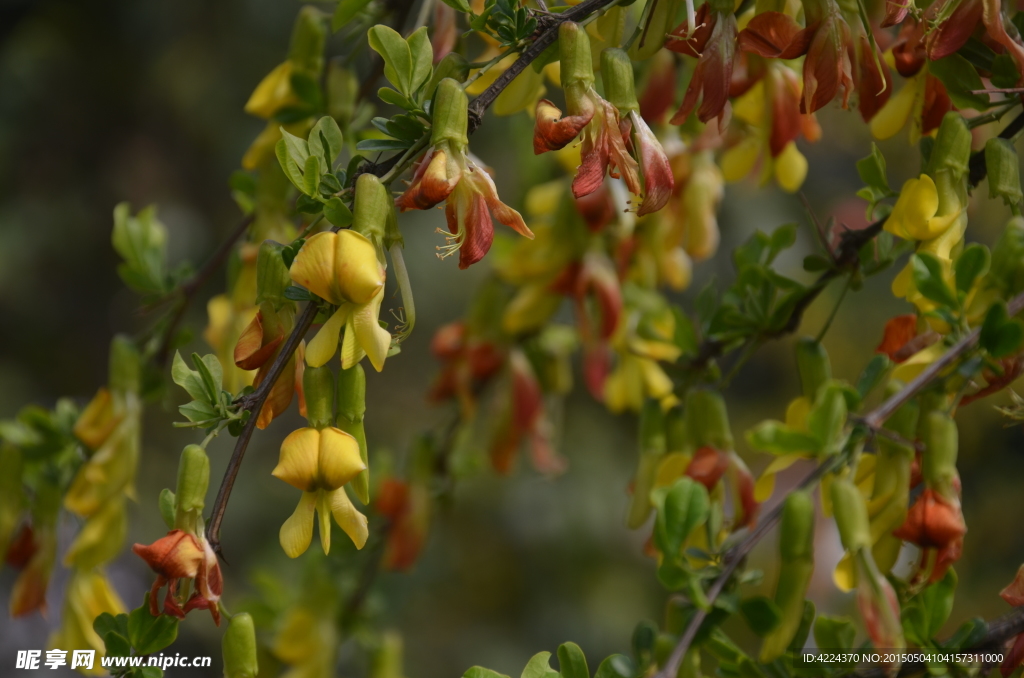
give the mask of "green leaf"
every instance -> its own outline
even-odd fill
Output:
[[[855,627],[852,621],[845,617],[833,617],[822,615],[815,620],[813,631],[816,645],[820,648],[835,652],[848,650],[853,647],[856,633]]]
[[[191,357],[192,362],[201,378],[209,396],[208,402],[212,403],[216,403],[222,388],[223,378],[223,371],[218,359],[215,355],[211,354],[201,357],[197,353],[193,353]]]
[[[385,103],[391,104],[410,111],[416,110],[417,106],[412,100],[399,92],[389,88],[383,87],[378,90],[378,97]]]
[[[966,58],[955,53],[941,59],[930,62],[929,72],[937,77],[945,86],[950,99],[957,108],[984,111],[990,106],[989,96],[985,94],[972,94],[971,90],[981,90],[986,88],[976,70]]]
[[[128,616],[127,630],[129,639],[133,648],[141,655],[147,655],[155,653],[169,646],[176,639],[179,620],[168,615],[160,615],[155,617],[150,614],[148,601],[150,594],[147,592],[142,606],[132,611]]]
[[[885,354],[879,354],[874,356],[865,368],[859,377],[857,382],[856,389],[862,400],[875,388],[880,385],[892,364],[891,360]]]
[[[536,654],[529,660],[521,675],[521,678],[557,678],[559,673],[550,668],[549,664],[551,653],[544,651]]]
[[[377,24],[368,31],[368,39],[370,47],[380,55],[385,63],[385,78],[407,97],[411,97],[414,91],[412,85],[414,70],[413,58],[408,44],[397,31],[385,25]]]
[[[128,615],[123,613],[116,616],[105,612],[95,618],[93,622],[93,628],[97,635],[103,637],[111,633],[123,636],[126,640],[128,635]]]
[[[797,226],[794,222],[780,226],[772,232],[771,236],[768,260],[769,262],[773,261],[778,254],[794,245],[796,241],[797,231]]]
[[[173,382],[184,389],[195,400],[206,403],[212,403],[213,401],[199,373],[189,368],[181,357],[179,352],[176,352],[172,362],[171,374]]]
[[[421,86],[430,79],[432,72],[433,52],[426,26],[422,26],[411,34],[407,40],[412,62],[410,90],[410,95],[419,90]]]
[[[992,61],[990,69],[992,74],[990,79],[993,85],[998,88],[1015,88],[1019,80],[1019,76],[1015,61],[1010,54],[1005,53],[1003,54],[995,55]]]
[[[447,5],[455,9],[460,12],[468,14],[472,14],[472,9],[467,0],[441,0]]]
[[[740,606],[740,611],[752,631],[760,637],[764,637],[779,625],[782,617],[781,609],[773,601],[764,596],[758,596],[741,601]]]
[[[495,671],[479,666],[473,666],[463,674],[463,678],[510,678],[504,674],[501,674]]]
[[[953,607],[955,592],[959,578],[951,567],[942,579],[926,588],[920,595],[923,608],[926,612],[925,618],[928,632],[930,638],[938,634],[948,619]]]
[[[311,155],[315,155],[320,158],[324,172],[329,173],[342,149],[343,145],[343,135],[334,118],[329,116],[322,116],[309,133],[308,140],[308,149]]]
[[[894,194],[888,184],[885,159],[875,143],[871,143],[871,154],[856,163],[858,174],[867,187],[876,191],[884,197]]]
[[[320,158],[315,155],[310,155],[306,160],[304,167],[303,184],[297,187],[307,195],[315,197],[318,193],[321,177]]]
[[[915,286],[920,293],[928,299],[942,305],[953,308],[958,307],[958,301],[945,281],[943,268],[941,262],[932,254],[925,252],[919,252],[911,257],[912,273]]]
[[[412,146],[413,142],[404,140],[388,139],[368,139],[357,142],[357,150],[364,151],[381,151],[404,150]]]
[[[349,226],[353,220],[353,214],[346,204],[339,197],[333,197],[324,204],[324,215],[332,224],[341,228]]]
[[[599,666],[595,674],[594,678],[633,678],[636,674],[636,668],[634,663],[630,657],[622,654],[614,654],[604,659]]]
[[[212,422],[221,419],[220,415],[211,404],[204,402],[194,400],[184,405],[179,406],[179,412],[191,422],[198,423]]]
[[[1009,318],[1005,303],[1000,300],[991,306],[984,319],[980,334],[980,344],[992,357],[997,358],[1008,356],[1016,351],[1024,340],[1024,326],[1019,320]]]
[[[559,662],[559,672],[562,678],[590,678],[589,671],[584,653],[578,645],[572,642],[566,642],[559,646],[557,650],[557,655]]]
[[[148,667],[138,667],[132,670],[136,671],[139,678],[164,678],[164,670],[158,667]]]
[[[657,510],[654,534],[655,543],[668,560],[677,557],[683,544],[692,531],[707,521],[710,511],[710,506],[707,490],[700,484],[687,477],[682,477],[671,486],[660,488],[651,492],[651,500]]]
[[[762,422],[753,429],[747,432],[746,438],[749,444],[755,449],[777,455],[782,455],[798,453],[816,453],[822,445],[816,438],[806,433],[792,429],[782,422],[770,420]]]
[[[342,28],[369,4],[370,0],[341,0],[336,9],[332,19],[332,31],[337,32]]]
[[[846,421],[848,409],[842,385],[835,381],[827,383],[824,389],[819,390],[819,394],[808,415],[808,428],[813,436],[819,441],[820,449],[827,452],[841,437]]]
[[[990,256],[988,248],[977,243],[972,243],[965,248],[955,263],[954,270],[957,290],[965,294],[970,291],[976,279],[987,272],[990,262]]]
[[[289,145],[285,139],[280,139],[275,146],[275,154],[283,171],[295,187],[301,191],[305,192],[304,183],[303,168],[305,164],[305,157],[302,161],[302,166],[292,157]],[[305,144],[305,140],[301,143]]]

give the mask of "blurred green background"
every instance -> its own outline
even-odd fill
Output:
[[[298,3],[282,0],[0,1],[0,418],[10,417],[27,402],[49,407],[63,394],[85,404],[105,378],[107,345],[112,333],[140,329],[136,298],[119,284],[109,237],[113,204],[128,200],[135,209],[155,202],[170,234],[171,260],[201,263],[239,218],[226,181],[263,122],[246,116],[241,108],[256,82],[283,58]],[[635,418],[613,416],[581,392],[567,401],[562,447],[571,467],[560,479],[543,479],[524,464],[508,479],[486,470],[458,484],[451,501],[438,510],[426,550],[411,574],[383,574],[368,607],[383,625],[401,630],[406,640],[405,674],[417,678],[455,677],[475,663],[517,676],[530,655],[569,639],[579,642],[593,665],[609,653],[628,650],[632,627],[642,618],[660,619],[666,597],[654,578],[654,563],[640,553],[647,532],[629,532],[622,523],[635,454]],[[997,595],[1024,559],[1024,538],[1016,521],[1024,506],[1021,429],[1005,427],[992,407],[1002,396],[969,406],[960,414],[964,513],[969,523],[953,625],[975,615],[990,617],[1007,610]],[[441,214],[432,212],[401,219],[420,318],[415,334],[381,374],[370,374],[367,422],[371,448],[405,452],[416,435],[449,419],[449,410],[428,406],[424,397],[436,368],[426,348],[435,328],[460,316],[473,289],[487,275],[482,264],[465,273],[433,256]],[[270,477],[280,440],[301,422],[294,411],[255,436],[224,523],[228,606],[249,594],[252,570],[269,570],[288,583],[301,568],[282,554],[275,535],[297,500],[295,490]],[[820,118],[826,137],[816,145],[802,145],[812,165],[804,190],[818,214],[855,228],[865,224],[853,162],[869,151],[866,129],[854,113],[828,109]],[[697,266],[694,291],[712,278],[727,284],[733,273],[726,253],[756,228],[768,230],[788,221],[801,222],[800,243],[780,262],[784,272],[807,280],[799,264],[814,242],[799,200],[769,187],[730,185],[721,212],[722,246],[716,259]],[[163,405],[147,409],[139,494],[144,503],[133,506],[129,541],[150,542],[164,532],[155,505],[159,489],[173,484],[178,452],[197,435],[169,427],[181,394],[170,391]],[[826,340],[837,376],[853,380],[871,355],[887,318],[911,309],[890,295],[888,270],[847,298]],[[766,345],[726,393],[737,435],[767,416],[779,418],[798,388],[789,340]],[[530,177],[554,171],[531,158],[529,118],[522,114],[512,119],[489,119],[473,142],[474,152],[497,169],[503,198],[518,207]],[[0,622],[0,675],[12,675],[15,650],[41,648],[58,621],[64,576],[58,566],[51,586],[49,615]],[[833,526],[820,524],[814,597],[825,611],[851,611],[853,597],[836,592],[830,570],[841,554]],[[219,676],[219,635],[206,615],[195,614],[184,625],[175,652],[215,656],[213,669],[170,669],[169,676]],[[138,604],[152,577],[141,561],[127,553],[109,569],[115,586],[131,607]],[[917,153],[903,134],[883,144],[894,187],[917,172]],[[1009,213],[982,199],[972,212],[968,238],[993,243]],[[839,295],[831,288],[804,317],[803,332],[817,333]],[[203,291],[186,320],[197,333],[205,323],[204,300],[224,285],[218,276]],[[754,565],[766,568],[765,592],[771,589],[774,546],[770,538],[753,555]],[[219,479],[232,445],[220,439],[211,445],[214,478]],[[342,651],[339,675],[358,675],[364,668],[349,645]],[[767,463],[767,456],[752,454],[738,435],[740,450],[756,472]],[[9,568],[0,573],[0,604],[4,605],[13,576]],[[61,547],[74,535],[74,521],[62,519]],[[798,466],[785,475],[779,491],[806,472]],[[337,549],[331,559],[352,558],[351,549]],[[188,348],[206,351],[199,338]]]

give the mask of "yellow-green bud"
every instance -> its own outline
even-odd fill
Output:
[[[933,176],[939,171],[948,170],[958,177],[968,173],[972,136],[962,116],[956,112],[949,112],[944,117],[938,131],[929,161],[929,174]]]
[[[780,531],[780,551],[783,563],[795,560],[813,558],[813,543],[815,516],[813,502],[808,492],[798,490],[790,493],[784,502]]]
[[[202,512],[205,505],[205,497],[208,489],[210,468],[207,454],[201,446],[194,444],[185,446],[179,460],[175,500],[176,504],[175,517],[175,528],[194,534],[199,531]]]
[[[274,310],[280,310],[283,306],[295,303],[286,298],[284,294],[286,289],[292,284],[288,268],[285,264],[282,255],[283,245],[274,241],[266,240],[260,246],[257,257],[256,276],[257,293],[256,304],[261,305],[265,303],[270,304]]]
[[[388,221],[393,208],[393,201],[390,197],[386,188],[377,176],[369,173],[363,173],[356,179],[352,229],[368,238],[378,249],[383,247]]]
[[[623,114],[629,111],[639,111],[639,104],[636,97],[633,68],[632,63],[625,51],[617,48],[607,48],[601,52],[601,71],[605,94],[605,98]]]
[[[671,408],[665,415],[665,423],[666,451],[672,453],[686,451],[688,444],[688,434],[685,413],[682,407],[677,405]]]
[[[590,87],[595,80],[591,50],[590,39],[584,28],[575,22],[565,21],[559,27],[560,82],[565,90],[571,87]]]
[[[724,451],[734,450],[734,441],[730,428],[725,402],[719,392],[703,389],[693,389],[688,392],[685,404],[685,411],[689,440],[695,449],[707,446]]]
[[[780,622],[764,639],[760,656],[761,663],[769,663],[784,653],[798,631],[803,620],[804,600],[813,572],[814,505],[809,493],[799,490],[788,495],[783,508],[779,537],[781,564],[775,595],[775,601],[781,613]]]
[[[849,480],[845,478],[838,478],[832,483],[831,494],[836,522],[844,548],[852,553],[860,549],[867,549],[871,547],[870,529],[866,503],[858,488]]]
[[[831,366],[827,353],[821,343],[809,337],[801,337],[798,341],[796,347],[797,366],[801,381],[803,395],[810,400],[814,400],[820,386],[832,378]]]
[[[317,8],[307,5],[301,9],[294,25],[291,40],[288,57],[296,69],[314,77],[318,77],[324,66],[324,52],[327,35],[327,16]]]
[[[258,671],[255,630],[252,617],[247,613],[239,613],[232,616],[222,639],[222,649],[225,678],[256,678]]]
[[[363,419],[365,411],[366,377],[361,364],[356,364],[352,368],[340,370],[337,386],[337,411],[336,426],[354,437],[359,444],[360,456],[366,468],[351,481],[351,486],[359,500],[365,505],[369,503],[369,469],[367,447]]]
[[[303,375],[303,386],[306,405],[306,416],[310,425],[318,430],[332,425],[335,417],[335,392],[334,373],[328,365],[317,367],[306,366]]]
[[[956,496],[954,482],[957,476],[956,463],[958,451],[958,431],[955,421],[942,411],[933,411],[928,414],[923,427],[923,439],[925,450],[922,456],[922,474],[927,484],[944,497],[951,499]]]
[[[436,146],[444,142],[448,142],[460,148],[465,147],[468,143],[468,98],[460,83],[451,78],[444,78],[438,85],[432,108],[432,126],[431,145]]]
[[[1001,197],[1008,206],[1019,205],[1024,197],[1021,187],[1019,169],[1020,160],[1013,144],[1008,140],[996,137],[988,140],[985,147],[984,156],[985,157],[990,198]]]

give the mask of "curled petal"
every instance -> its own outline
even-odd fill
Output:
[[[960,0],[951,14],[937,26],[933,29],[928,31],[925,37],[925,50],[930,61],[938,60],[956,52],[966,43],[983,17],[983,6],[981,0]],[[935,2],[925,16],[930,17],[934,12],[938,13],[943,3]]]
[[[666,205],[674,190],[674,178],[669,161],[661,144],[643,119],[635,110],[629,114],[637,137],[641,171],[644,179],[645,195],[637,216],[642,216],[659,211]]]
[[[258,312],[250,323],[241,334],[234,349],[234,359],[236,366],[244,370],[252,370],[257,369],[264,365],[275,352],[278,346],[284,339],[283,335],[276,337],[264,344],[264,334],[262,312]]]
[[[830,15],[816,29],[808,49],[803,71],[804,81],[803,100],[801,104],[801,112],[812,113],[830,102],[842,91],[842,105],[846,109],[853,87],[852,68],[849,54],[851,41],[849,27],[839,15]]]
[[[802,28],[795,20],[782,12],[766,11],[753,17],[738,37],[738,46],[741,51],[752,53],[766,58],[793,59],[806,53],[814,33],[813,29]]]
[[[293,353],[288,364],[272,387],[270,392],[259,413],[256,426],[261,430],[265,429],[273,420],[287,410],[291,403],[295,390],[296,357]],[[257,386],[262,382],[270,368],[269,361],[259,370],[252,385]]]
[[[864,122],[869,122],[875,115],[887,102],[891,95],[892,89],[892,80],[888,68],[864,35],[860,37],[860,60],[857,87],[859,100],[858,109]]]
[[[945,114],[952,109],[952,103],[945,87],[942,82],[929,73],[926,79],[924,101],[921,117],[921,134],[927,134],[934,130],[938,129]]]
[[[307,550],[312,540],[313,519],[317,501],[317,493],[311,492],[303,492],[301,499],[294,512],[285,522],[280,529],[279,540],[284,552],[291,558],[296,558]]]
[[[943,497],[931,488],[926,488],[911,507],[903,524],[893,534],[897,537],[914,543],[922,548],[944,549],[961,539],[967,530],[958,500],[950,500]]]
[[[711,38],[705,46],[686,92],[681,106],[671,120],[671,124],[682,124],[694,109],[699,97],[702,101],[697,113],[699,120],[706,123],[716,116],[722,124],[731,84],[737,35],[737,26],[735,18],[731,12],[725,15],[714,13],[714,28]]]
[[[310,367],[320,367],[326,364],[334,355],[337,349],[341,331],[351,309],[350,305],[343,303],[320,329],[306,348],[305,361]]]
[[[459,186],[449,201],[445,210],[449,231],[455,236],[459,252],[459,269],[465,269],[481,260],[489,250],[494,238],[494,228],[485,197],[469,188]]]
[[[453,163],[449,163],[447,154],[444,150],[436,149],[425,155],[417,166],[411,185],[396,201],[396,205],[403,211],[410,209],[430,209],[446,199],[461,178]]]
[[[886,323],[882,341],[875,349],[876,353],[882,353],[897,362],[903,362],[897,359],[897,354],[917,333],[917,316],[913,314],[906,314],[893,317]]]
[[[294,431],[285,438],[281,445],[279,458],[279,462],[273,470],[272,475],[303,491],[311,491],[316,488],[320,455],[320,443],[321,432],[314,428],[306,427]]]
[[[534,235],[525,223],[520,213],[507,205],[499,199],[496,188],[489,174],[484,170],[472,163],[469,163],[469,173],[467,178],[473,189],[484,196],[487,206],[499,222],[511,228],[521,235],[533,240]]]
[[[132,549],[135,554],[139,556],[157,573],[168,579],[187,578],[194,578],[197,574],[204,557],[203,551],[193,536],[180,530],[172,530],[168,534],[149,545],[135,544]]]
[[[378,319],[384,293],[383,288],[371,302],[355,308],[350,314],[342,348],[342,367],[347,370],[358,362],[364,354],[368,356],[372,365],[378,372],[382,370],[391,342],[391,334],[379,324]]]
[[[913,4],[912,0],[885,0],[885,15],[880,25],[884,28],[894,26],[903,22]]]
[[[361,458],[359,444],[353,436],[337,428],[331,427],[326,427],[320,431],[318,462],[319,470],[319,485],[322,489],[333,490],[337,489],[354,478],[367,467]]]
[[[547,152],[561,149],[578,136],[581,131],[590,121],[593,117],[594,113],[593,109],[580,115],[562,117],[562,111],[547,99],[542,99],[536,104],[535,115],[535,126],[533,143],[534,153],[538,155]]]
[[[344,489],[340,488],[330,494],[330,504],[332,515],[337,523],[353,542],[357,549],[362,549],[368,539],[368,519],[355,508]]]

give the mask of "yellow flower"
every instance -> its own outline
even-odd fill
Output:
[[[926,174],[922,174],[918,179],[909,179],[904,183],[897,201],[890,215],[886,220],[884,228],[891,233],[904,239],[931,240],[946,232],[960,214],[958,210],[940,218],[936,216],[939,206],[939,198],[936,186],[932,178]]]
[[[344,327],[344,339],[342,343],[342,367],[347,370],[358,363],[364,356],[368,356],[373,367],[378,371],[382,370],[391,342],[391,334],[378,323],[380,308],[384,294],[383,286],[379,291],[369,302],[362,304],[345,303],[340,306],[308,345],[306,352],[306,362],[311,367],[319,367],[327,363],[336,352],[342,327]]]
[[[375,246],[363,235],[351,230],[344,230],[337,232],[320,232],[308,239],[295,257],[290,270],[291,279],[335,306],[347,302],[366,304],[384,287],[385,276],[384,267],[378,262]]]
[[[321,543],[325,553],[330,553],[330,514],[358,548],[362,548],[368,536],[367,519],[353,507],[343,487],[366,468],[360,456],[359,445],[354,437],[334,427],[327,427],[321,430],[307,427],[293,432],[282,443],[278,464],[271,474],[304,492],[294,513],[282,526],[280,532],[280,543],[288,556],[294,558],[305,552],[311,542],[314,511],[319,517]]]
[[[76,437],[92,450],[98,449],[113,431],[123,417],[123,413],[115,412],[113,398],[109,390],[101,387],[90,403],[81,413],[74,426],[73,431]]]
[[[95,650],[100,657],[104,655],[105,644],[93,628],[93,622],[97,616],[106,613],[116,616],[127,611],[123,603],[102,572],[94,570],[90,571],[76,570],[71,576],[67,586],[67,592],[60,627],[49,639],[47,647],[65,650]],[[106,675],[97,659],[92,670],[84,672],[90,675]]]
[[[294,70],[294,64],[288,59],[268,73],[257,86],[245,105],[244,110],[249,114],[266,119],[270,118],[281,109],[300,102],[291,85],[291,77]]]

